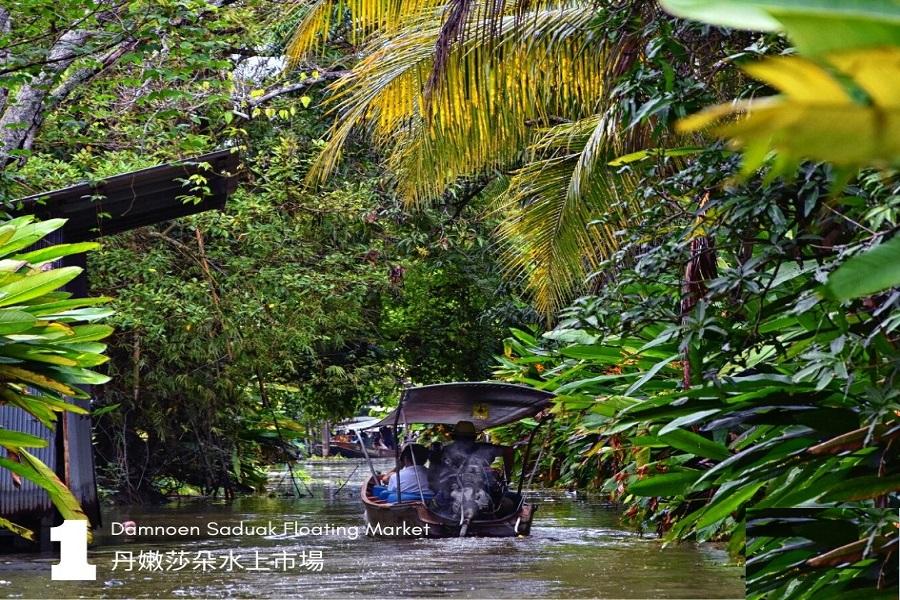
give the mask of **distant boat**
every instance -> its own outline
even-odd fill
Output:
[[[329,456],[341,456],[347,458],[365,458],[365,454],[358,443],[333,441],[329,445]],[[390,449],[366,446],[366,450],[370,458],[393,458],[395,455],[395,451]],[[314,454],[321,455],[321,443],[314,447]]]
[[[370,439],[366,446],[364,452],[358,441],[340,441],[333,438],[329,444],[329,456],[341,456],[347,458],[366,458],[366,452],[369,458],[391,458],[395,456],[395,450],[372,444]],[[363,432],[367,430],[377,428],[381,418],[365,417],[354,417],[341,422],[335,425],[336,429],[348,432],[351,440],[357,437],[356,432]],[[322,445],[317,443],[313,448],[314,454],[321,455]]]
[[[553,394],[524,386],[492,382],[452,383],[424,386],[405,390],[397,409],[382,420],[377,425],[414,424],[439,424],[454,425],[460,421],[471,421],[479,431],[533,417],[550,405]],[[485,537],[509,537],[529,535],[537,506],[527,502],[521,490],[531,444],[536,427],[529,438],[517,491],[506,490],[500,513],[479,513],[467,521],[443,516],[423,497],[392,503],[381,499],[375,493],[376,479],[373,474],[361,487],[361,499],[364,506],[368,533],[372,535],[446,537],[478,536]]]

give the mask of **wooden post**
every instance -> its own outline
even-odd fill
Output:
[[[327,458],[330,453],[330,441],[331,443],[330,426],[329,421],[325,420],[323,423],[322,432],[322,457]]]

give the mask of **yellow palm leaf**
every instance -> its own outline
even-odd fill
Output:
[[[442,29],[441,20],[420,18],[396,34],[375,39],[351,76],[333,85],[336,120],[330,139],[310,174],[312,181],[322,181],[336,167],[342,147],[355,127],[366,127],[376,144],[388,151],[388,165],[397,177],[401,193],[413,204],[437,197],[457,179],[517,163],[536,131],[556,120],[577,120],[594,114],[602,102],[609,51],[595,36],[591,26],[596,15],[592,5],[566,3],[522,16],[506,15],[496,21],[497,37],[469,37],[454,46],[443,62],[441,84],[427,99],[424,91],[434,66],[434,46]],[[476,30],[491,26],[492,20],[469,25]]]
[[[425,11],[432,11],[444,3],[439,0],[307,0],[300,3],[299,10],[304,11],[299,23],[287,45],[286,54],[290,63],[294,64],[321,48],[328,39],[332,29],[336,23],[341,23],[346,19],[350,20],[349,36],[352,43],[359,44],[375,33],[396,31],[404,22],[407,17]]]
[[[634,191],[636,182],[633,176],[618,173],[608,167],[609,160],[621,151],[622,143],[611,123],[615,121],[612,110],[605,115],[599,115],[549,129],[531,148],[529,161],[512,175],[506,190],[499,196],[497,207],[503,217],[497,233],[501,243],[501,259],[509,275],[522,278],[524,286],[529,292],[538,311],[549,316],[571,299],[583,286],[590,272],[619,248],[615,232],[628,226],[628,219],[637,209]]]

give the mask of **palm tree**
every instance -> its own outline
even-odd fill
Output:
[[[350,132],[363,127],[387,154],[387,164],[409,205],[431,202],[459,181],[494,177],[499,184],[487,187],[503,219],[498,231],[503,262],[511,275],[522,277],[536,307],[548,316],[582,286],[588,271],[617,248],[614,232],[625,227],[634,207],[633,180],[608,168],[611,157],[646,146],[644,130],[625,127],[610,96],[610,83],[636,60],[637,36],[628,34],[629,18],[645,21],[656,16],[656,2],[568,0],[300,0],[305,11],[287,50],[294,63],[321,48],[331,32],[348,24],[350,40],[362,46],[361,58],[349,77],[334,84],[331,102],[337,118],[329,140],[309,177],[319,182],[334,169]],[[773,150],[778,153],[772,174],[791,172],[802,159],[824,160],[846,169],[897,165],[897,79],[900,36],[900,10],[894,2],[873,1],[829,4],[814,0],[748,0],[738,4],[713,0],[661,0],[661,4],[672,13],[718,25],[785,32],[803,54],[813,57],[779,57],[750,66],[747,72],[783,92],[783,96],[720,105],[684,121],[680,129],[690,133],[724,118],[732,120],[717,131],[745,148],[745,174],[757,170]],[[834,75],[835,70],[850,78],[869,97],[860,101]],[[870,287],[882,290],[900,281],[899,271]],[[895,259],[900,244],[881,250]],[[856,139],[858,144],[833,143],[837,139]]]
[[[607,20],[651,3],[625,2],[615,9],[586,0],[517,0],[508,3],[479,0],[314,0],[304,5],[305,11],[287,50],[294,63],[315,54],[338,23],[349,22],[350,38],[362,45],[361,58],[347,77],[335,82],[329,102],[336,117],[327,143],[309,174],[310,183],[321,182],[334,170],[352,130],[365,129],[377,147],[385,149],[387,166],[396,180],[398,192],[410,206],[419,206],[440,198],[448,188],[461,182],[489,178],[496,183],[486,188],[503,220],[497,231],[502,261],[512,277],[521,277],[538,310],[549,316],[581,288],[590,269],[616,249],[615,231],[623,227],[633,203],[629,191],[634,182],[607,166],[611,158],[640,144],[637,129],[629,140],[622,136],[618,108],[609,101],[609,83],[634,60],[634,40],[627,35],[610,36]]]

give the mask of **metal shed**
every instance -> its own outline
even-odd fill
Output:
[[[238,186],[239,156],[228,149],[189,159],[122,174],[100,181],[83,183],[63,189],[31,196],[15,201],[11,213],[15,215],[33,214],[42,219],[66,217],[67,223],[39,245],[89,240],[210,210],[224,208],[227,198]],[[35,452],[70,488],[82,504],[94,527],[101,525],[91,441],[91,421],[89,416],[66,414],[60,418],[55,431],[50,431],[27,413],[15,407],[0,406],[0,427],[32,434],[49,440],[48,446]],[[0,515],[40,531],[41,547],[49,547],[49,528],[59,519],[46,493],[26,480],[17,488],[7,470],[0,470]],[[195,174],[204,175],[209,192],[200,197],[192,197],[188,178]],[[65,287],[67,291],[83,296],[88,294],[86,271]],[[63,258],[59,266],[86,266],[84,255]]]

